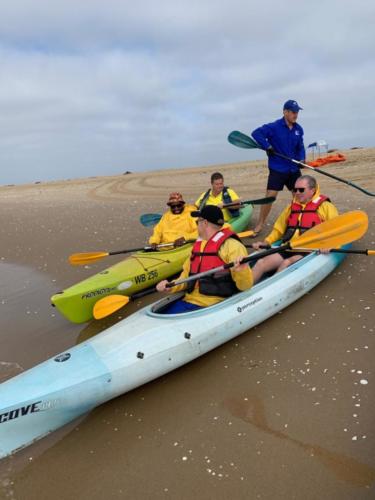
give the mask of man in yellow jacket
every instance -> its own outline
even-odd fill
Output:
[[[159,292],[175,292],[183,290],[187,292],[183,298],[171,303],[163,313],[171,314],[191,311],[213,305],[238,292],[251,288],[253,282],[252,273],[248,264],[241,264],[241,260],[249,254],[235,233],[228,227],[224,227],[224,219],[222,210],[218,206],[207,205],[200,211],[192,212],[191,217],[198,217],[198,226],[199,238],[193,247],[191,257],[185,261],[182,272],[179,279],[184,279],[195,274],[217,267],[225,263],[235,262],[234,267],[212,276],[203,277],[198,280],[171,288],[167,288],[168,280],[162,280],[156,287]]]
[[[285,208],[277,219],[270,234],[263,240],[255,243],[251,246],[257,250],[263,245],[271,245],[280,239],[284,243],[293,239],[299,236],[305,231],[317,224],[331,219],[338,216],[338,211],[328,198],[320,193],[319,187],[315,179],[309,175],[303,175],[296,180],[294,189],[292,189],[293,195],[292,203]],[[253,272],[254,283],[258,282],[264,273],[274,271],[279,272],[286,268],[306,255],[305,253],[293,253],[286,251],[267,256],[262,259],[258,260],[252,270]]]
[[[222,173],[216,172],[211,175],[211,188],[199,196],[194,205],[200,210],[207,205],[215,205],[222,208],[224,204],[231,203],[235,201],[241,201],[241,200],[235,191],[224,185],[224,179]],[[234,206],[229,209],[223,209],[224,221],[226,222],[230,219],[239,215],[239,207]]]
[[[163,215],[159,222],[154,228],[153,233],[149,240],[150,245],[155,250],[158,244],[167,243],[174,243],[175,247],[183,245],[187,240],[195,240],[198,235],[198,231],[196,221],[190,215],[193,210],[195,210],[195,207],[191,205],[186,205],[181,194],[182,193],[174,192],[169,195],[169,198],[167,204],[169,206],[169,210]]]

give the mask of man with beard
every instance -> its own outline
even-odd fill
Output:
[[[198,236],[198,231],[195,219],[191,217],[191,211],[196,209],[191,205],[186,205],[181,193],[177,192],[170,193],[167,204],[170,209],[166,212],[165,212],[159,222],[154,228],[153,233],[149,240],[151,247],[155,250],[158,244],[167,243],[173,243],[175,247],[183,246],[187,240],[195,240]]]

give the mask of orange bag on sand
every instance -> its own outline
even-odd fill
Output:
[[[338,162],[347,160],[345,156],[339,153],[338,153],[334,155],[329,155],[323,158],[317,158],[316,160],[309,162],[307,162],[308,165],[314,167],[320,167],[327,164],[332,163]]]

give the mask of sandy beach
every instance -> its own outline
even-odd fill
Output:
[[[322,499],[333,500],[374,499],[375,495],[375,438],[373,430],[375,415],[374,374],[375,330],[375,257],[352,255],[321,284],[286,310],[214,351],[172,373],[97,408],[86,417],[8,459],[0,460],[0,498],[21,500],[64,499],[214,499]],[[83,325],[72,325],[50,306],[50,295],[121,260],[122,256],[112,257],[89,266],[71,267],[66,258],[74,252],[119,250],[144,245],[152,231],[139,223],[140,214],[165,211],[168,192],[181,191],[188,203],[209,187],[209,176],[216,171],[222,172],[226,182],[245,200],[264,197],[267,174],[266,161],[240,163],[11,186],[0,186],[1,234],[0,267],[1,284],[0,299],[0,382],[99,332],[141,306],[157,299],[153,296],[138,301],[113,317]],[[322,192],[330,197],[341,213],[359,208],[369,215],[369,231],[354,248],[375,249],[375,198],[316,173]],[[375,192],[375,148],[344,151],[347,161],[327,166],[325,170]],[[286,190],[278,197],[262,237],[269,231],[276,216],[291,199]],[[256,208],[249,228],[254,227],[259,212]]]

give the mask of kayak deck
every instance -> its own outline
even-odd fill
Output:
[[[75,323],[81,323],[91,320],[93,307],[98,300],[110,294],[122,294],[130,296],[142,290],[153,286],[160,281],[174,275],[180,271],[185,260],[189,257],[191,250],[191,244],[171,250],[159,252],[140,252],[133,255],[103,271],[67,289],[52,296],[51,301],[66,318]]]

